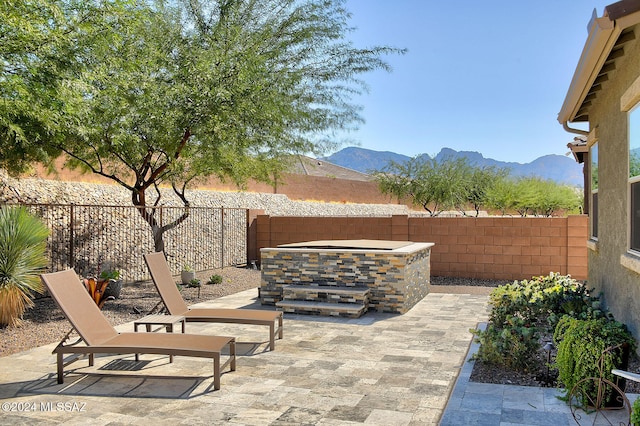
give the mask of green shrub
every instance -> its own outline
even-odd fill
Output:
[[[222,283],[223,278],[221,275],[215,274],[217,275],[212,275],[209,279],[208,284],[214,285],[212,284],[218,284]]]
[[[599,300],[591,296],[586,286],[568,276],[552,273],[550,275],[535,277],[530,280],[517,281],[496,288],[490,295],[491,311],[489,317],[489,324],[485,331],[472,330],[480,347],[474,358],[487,362],[505,365],[515,369],[525,371],[531,369],[535,360],[534,356],[540,347],[539,339],[542,333],[551,333],[559,319],[564,315],[592,317],[600,315]]]
[[[34,293],[43,293],[43,288],[39,276],[49,262],[45,255],[46,242],[49,232],[47,227],[36,217],[32,215],[23,207],[16,208],[2,207],[0,211],[0,325],[6,325],[15,326],[20,324],[25,310],[33,305],[32,298]]]
[[[606,350],[614,347],[626,345],[627,353],[635,351],[635,341],[625,325],[609,318],[576,319],[567,315],[558,322],[554,334],[554,340],[558,348],[555,363],[559,375],[557,380],[564,385],[568,394],[582,379],[593,377],[597,378],[601,376],[615,383],[616,379],[611,373],[612,368],[623,368],[623,350]],[[594,393],[594,381],[581,382],[576,394],[581,405],[588,405],[586,398]],[[602,355],[602,364],[599,363]]]
[[[522,371],[530,370],[533,366],[532,364],[533,356],[539,348],[538,339],[538,332],[536,328],[524,323],[522,319],[515,316],[511,316],[506,320],[507,324],[502,327],[497,327],[490,323],[484,331],[476,330],[471,330],[476,336],[476,342],[481,343],[478,352],[474,355],[474,359],[480,359],[489,363],[505,365],[506,367]]]
[[[552,330],[561,316],[567,314],[576,317],[589,310],[599,309],[599,299],[591,296],[589,291],[584,284],[573,279],[569,276],[565,276],[552,272],[550,275],[535,277],[530,280],[524,280],[501,286],[495,289],[490,296],[490,302],[492,309],[490,316],[490,321],[498,326],[506,324],[509,316],[516,315],[522,318],[525,322],[534,323]]]
[[[120,274],[119,270],[111,269],[107,270],[104,270],[100,272],[99,277],[101,280],[111,280],[109,279],[117,280],[120,278]]]
[[[634,402],[632,406],[632,410],[630,420],[632,426],[640,426],[640,398],[637,398]]]

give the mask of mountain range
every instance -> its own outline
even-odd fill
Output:
[[[552,154],[540,157],[529,163],[505,162],[483,157],[481,153],[469,151],[458,151],[448,148],[442,148],[440,152],[433,158],[437,159],[465,157],[470,164],[481,167],[486,166],[509,169],[513,176],[525,177],[534,176],[564,184],[568,184],[582,187],[584,183],[583,178],[583,165],[578,163],[571,157]],[[355,147],[348,147],[322,159],[336,165],[358,171],[362,173],[368,173],[384,169],[390,162],[403,163],[412,157],[388,151],[378,151]],[[426,158],[432,158],[426,154],[421,154]]]

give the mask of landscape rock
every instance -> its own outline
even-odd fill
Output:
[[[188,199],[193,207],[215,207],[257,209],[264,210],[265,214],[275,216],[386,216],[394,214],[403,215],[412,213],[405,204],[366,204],[308,201],[293,201],[283,194],[272,194],[235,191],[188,190],[186,194]],[[97,184],[91,183],[58,181],[35,178],[13,179],[0,170],[0,202],[7,203],[77,204],[82,205],[131,205],[131,195],[129,191],[118,185]],[[182,206],[181,201],[175,196],[170,188],[161,188],[163,206]],[[148,204],[153,204],[154,197],[150,197]]]

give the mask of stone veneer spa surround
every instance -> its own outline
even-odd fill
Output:
[[[331,288],[341,291],[350,288],[354,290],[369,289],[365,310],[369,309],[381,312],[397,313],[404,314],[429,293],[430,279],[430,251],[433,244],[395,241],[361,240],[334,240],[330,241],[315,241],[282,245],[275,248],[264,248],[260,250],[262,270],[260,295],[261,303],[267,305],[276,305],[281,301],[288,286],[295,286],[296,290],[301,286],[309,286],[310,293],[317,294],[319,289],[325,289],[330,293]],[[327,302],[326,298],[315,302]],[[331,316],[337,313],[326,313]]]

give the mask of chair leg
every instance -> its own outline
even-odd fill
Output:
[[[220,388],[220,353],[216,353],[213,358],[214,368],[214,390],[219,390]]]
[[[173,324],[168,324],[166,327],[166,332],[169,333],[173,333]],[[174,357],[173,355],[169,355],[169,362],[172,363],[173,363]]]
[[[63,370],[63,365],[64,361],[63,358],[63,354],[59,352],[58,354],[57,352],[57,383],[61,385],[64,381]]]
[[[283,315],[280,315],[278,318],[279,335],[279,339],[283,339]]]
[[[270,327],[270,347],[269,345],[270,351],[273,351],[275,348],[275,334],[274,323],[272,322],[269,327]]]
[[[230,367],[231,371],[235,371],[236,369],[236,344],[235,340],[231,341],[229,345],[230,349],[230,354],[231,360]]]

